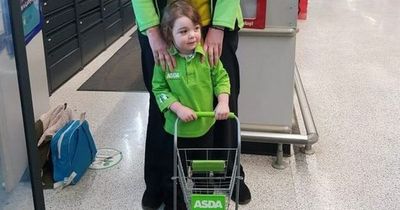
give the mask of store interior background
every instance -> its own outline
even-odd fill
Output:
[[[339,0],[337,1],[309,1],[307,20],[297,22],[299,30],[296,39],[296,60],[320,137],[320,141],[314,146],[315,155],[307,156],[299,151],[299,147],[295,146],[293,155],[284,159],[290,164],[286,170],[277,170],[270,167],[275,158],[268,156],[243,154],[241,159],[246,173],[246,182],[252,192],[252,201],[240,209],[400,209],[398,199],[400,195],[400,160],[397,154],[400,148],[398,123],[400,119],[400,67],[400,41],[399,14],[400,2],[396,0]],[[49,108],[66,102],[74,108],[86,112],[98,148],[109,147],[122,151],[123,159],[117,166],[104,170],[89,170],[77,185],[68,187],[62,190],[44,190],[46,209],[140,209],[142,195],[145,187],[143,179],[143,164],[148,102],[148,94],[143,92],[122,92],[76,91],[79,87],[109,59],[130,37],[136,31],[135,26],[114,43],[50,96],[48,106],[37,104],[44,101],[33,92],[35,113],[42,113]],[[31,189],[28,182],[22,180],[12,193],[7,195],[7,201],[0,200],[0,209],[33,209]],[[28,54],[36,51],[27,47]],[[30,72],[32,78],[38,73]],[[246,74],[243,68],[240,73]]]

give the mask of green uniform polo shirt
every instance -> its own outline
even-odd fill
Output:
[[[206,56],[203,62],[201,62],[201,56],[205,56],[202,46],[198,45],[192,58],[181,57],[175,48],[171,48],[171,54],[176,58],[176,68],[172,73],[169,70],[163,71],[159,65],[155,65],[153,78],[152,82],[153,90],[157,103],[160,109],[164,114],[166,120],[164,128],[170,134],[174,135],[174,124],[177,117],[175,113],[169,109],[171,104],[178,101],[183,105],[188,107],[197,112],[214,111],[213,103],[214,97],[224,93],[230,94],[230,86],[229,77],[221,62],[219,60],[217,66],[211,69]],[[197,120],[186,123],[181,121],[178,125],[178,137],[198,137],[204,135],[211,127],[215,122],[215,118],[198,118]]]

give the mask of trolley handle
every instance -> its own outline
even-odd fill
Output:
[[[198,118],[199,117],[215,117],[215,113],[213,112],[195,112]],[[232,112],[230,112],[228,116],[228,118],[236,118],[235,114]]]

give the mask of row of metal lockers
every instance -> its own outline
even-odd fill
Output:
[[[130,0],[43,0],[42,5],[44,17],[43,32],[49,91],[51,93],[81,69],[100,53],[134,25],[134,16],[132,6]]]

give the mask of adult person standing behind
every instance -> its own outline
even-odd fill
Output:
[[[144,173],[146,188],[142,198],[142,206],[147,209],[156,209],[171,196],[163,193],[170,192],[168,184],[172,179],[159,171],[169,171],[172,167],[172,160],[173,142],[163,141],[165,134],[163,127],[165,120],[157,105],[152,89],[151,83],[155,64],[160,65],[165,71],[173,71],[176,65],[176,60],[168,53],[168,47],[161,34],[159,26],[163,9],[169,1],[165,0],[131,0],[135,14],[139,32],[138,35],[141,48],[141,57],[143,76],[146,87],[150,94],[150,100],[148,121],[146,138],[145,161],[145,168]],[[229,106],[232,112],[238,114],[238,105],[237,101],[239,93],[239,64],[236,56],[236,52],[238,45],[238,31],[243,25],[243,20],[240,7],[240,0],[191,0],[192,5],[196,8],[201,17],[201,23],[203,27],[204,41],[204,49],[209,56],[208,58],[210,65],[215,65],[217,60],[221,60],[229,76],[231,85],[231,97],[229,97]],[[230,121],[218,121],[215,126],[215,147],[234,147],[237,141],[235,123]],[[250,191],[243,179],[240,184],[239,204],[247,204],[251,199]],[[241,175],[244,176],[243,168],[241,166]],[[222,135],[230,132],[231,135]]]

